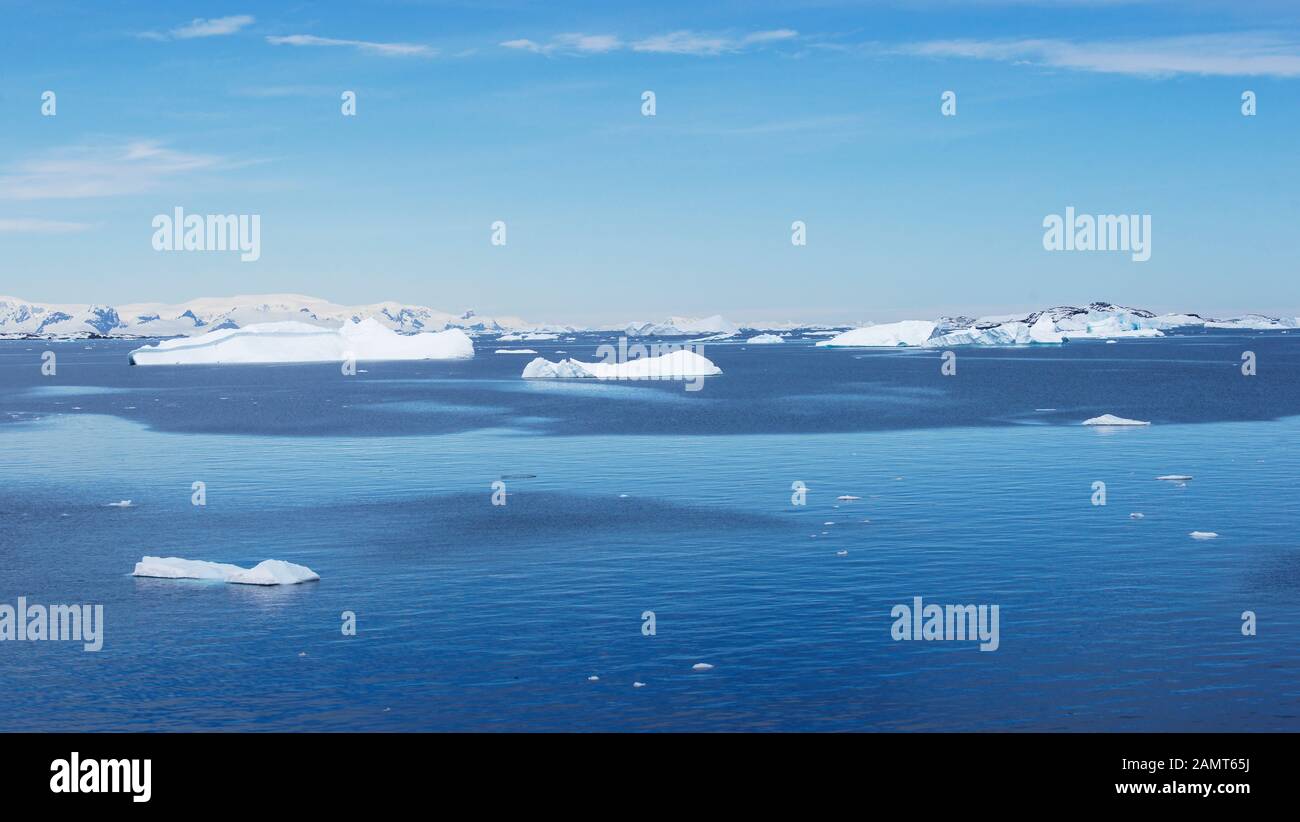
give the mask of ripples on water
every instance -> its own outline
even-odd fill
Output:
[[[676,384],[523,383],[521,358],[481,352],[472,363],[366,364],[367,373],[345,380],[334,366],[127,368],[124,343],[0,343],[0,602],[103,602],[107,621],[104,651],[92,655],[69,643],[0,643],[0,727],[7,729],[435,729],[1298,730],[1300,516],[1294,503],[1300,363],[1292,338],[1224,335],[1030,350],[958,351],[958,377],[940,377],[938,353],[705,346],[726,374],[689,393]],[[892,642],[890,608],[917,595],[932,603],[999,603],[1001,648],[988,654],[965,642]],[[321,583],[272,589],[129,577],[132,564],[147,552],[246,564],[273,557],[311,565]],[[1087,429],[1076,423],[1101,412],[1154,421],[1148,429]],[[39,350],[60,352],[58,378],[40,377]],[[1240,377],[1240,350],[1258,352],[1260,376]],[[1258,613],[1259,636],[1241,636],[1241,611]],[[492,482],[506,475],[507,506],[491,506]],[[357,613],[359,635],[341,636],[341,612]],[[208,506],[189,505],[194,480],[207,483]],[[808,485],[807,506],[790,505],[794,480]],[[1096,480],[1107,482],[1107,506],[1089,503]],[[658,634],[643,637],[641,614],[654,610]],[[1172,472],[1196,477],[1183,485],[1153,480]],[[1191,530],[1218,531],[1218,540],[1192,541]],[[591,345],[557,344],[580,358]]]

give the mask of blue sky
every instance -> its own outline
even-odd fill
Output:
[[[0,2],[0,294],[62,302],[172,301],[240,293],[298,292],[349,304],[391,300],[544,321],[615,321],[719,313],[740,319],[863,320],[1006,311],[1104,299],[1163,310],[1300,312],[1296,218],[1300,211],[1300,6],[1281,2],[699,2],[612,3],[580,2],[158,3]],[[151,220],[179,205],[189,213],[261,214],[261,258],[252,264],[220,252],[167,254],[153,250]],[[1084,213],[1151,214],[1152,259],[1137,264],[1125,253],[1052,253],[1042,249],[1043,218],[1071,206]],[[342,91],[357,92],[357,117],[340,115]],[[941,116],[943,91],[958,94],[957,117]],[[793,220],[807,223],[808,245],[789,243]],[[507,246],[489,243],[495,219],[508,224]],[[57,116],[40,115],[44,90],[57,93]],[[1257,94],[1258,115],[1241,116],[1241,93]],[[640,115],[644,90],[657,94],[656,117]]]

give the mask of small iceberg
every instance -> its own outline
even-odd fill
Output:
[[[1214,539],[1220,536],[1215,532],[1193,531],[1188,534],[1191,538],[1199,540],[1205,540]]]
[[[167,557],[144,556],[135,566],[132,576],[172,579],[194,579],[263,586],[286,585],[319,580],[320,576],[307,567],[279,560],[266,560],[249,569],[231,564]]]
[[[860,500],[860,496],[848,495],[842,495],[837,497],[837,501],[853,501]]]
[[[1150,425],[1150,421],[1141,421],[1124,418],[1111,414],[1104,414],[1104,415],[1086,420],[1081,424],[1092,426],[1143,426]]]
[[[586,363],[571,359],[554,362],[538,357],[531,361],[524,369],[521,375],[523,379],[576,379],[591,378],[603,380],[635,380],[680,379],[721,374],[721,369],[704,356],[692,351],[679,350],[657,357],[646,357],[634,359],[621,363]]]
[[[752,337],[747,340],[747,344],[779,344],[784,343],[784,339],[778,335],[772,334],[761,334],[756,336]]]
[[[1130,519],[1138,520],[1143,519],[1145,515],[1140,512],[1129,513]]]
[[[107,507],[127,508],[132,507],[132,500],[122,500],[118,502],[107,503]]]
[[[701,662],[693,665],[693,670],[700,671],[709,670],[713,668],[714,666],[708,663]]]
[[[536,355],[538,352],[534,349],[496,349],[494,353],[499,354],[531,354]]]
[[[1164,475],[1156,477],[1156,479],[1161,481],[1184,482],[1192,480],[1194,476],[1188,475],[1171,474],[1169,475]]]

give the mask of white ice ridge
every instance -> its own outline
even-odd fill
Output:
[[[1141,421],[1124,418],[1111,414],[1106,414],[1086,420],[1081,424],[1092,426],[1143,426],[1150,425],[1150,421]]]
[[[902,321],[893,323],[868,326],[847,331],[828,340],[817,342],[817,347],[880,347],[923,346],[934,331],[937,324],[929,321]]]
[[[135,565],[133,576],[175,579],[194,579],[220,581],[235,584],[264,585],[285,585],[319,580],[320,576],[307,567],[279,560],[265,560],[249,570],[236,565],[170,557],[145,556]]]
[[[772,334],[761,334],[756,336],[752,337],[747,340],[747,344],[777,344],[784,343],[784,339],[778,335]]]
[[[824,347],[893,347],[900,346],[937,348],[962,345],[1003,346],[1037,344],[1059,344],[1070,340],[1161,337],[1170,331],[1195,327],[1271,330],[1295,328],[1295,320],[1253,315],[1225,321],[1207,319],[1195,314],[1175,314],[1157,315],[1150,311],[1100,302],[1082,308],[1060,306],[1031,313],[977,318],[946,317],[936,321],[912,320],[863,327],[846,331],[817,344]]]
[[[622,363],[586,363],[571,359],[553,362],[537,356],[524,369],[521,376],[525,379],[568,379],[583,378],[633,380],[674,379],[715,375],[723,373],[711,360],[695,352],[686,350],[679,350],[657,357],[642,357]]]
[[[292,321],[257,324],[235,329],[216,330],[197,337],[171,339],[130,351],[130,362],[134,365],[160,365],[317,362],[466,359],[473,357],[473,343],[463,330],[455,329],[434,333],[400,334],[370,318],[333,329]]]

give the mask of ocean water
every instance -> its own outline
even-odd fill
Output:
[[[529,356],[496,355],[490,342],[468,363],[364,363],[354,378],[329,365],[128,368],[128,341],[0,342],[0,603],[103,603],[105,646],[93,654],[70,642],[0,642],[0,730],[1300,730],[1300,453],[1300,334],[1211,332],[1182,338],[1020,349],[957,349],[957,375],[942,377],[938,351],[817,350],[807,343],[705,345],[724,373],[690,393],[679,383],[524,382],[517,376]],[[130,576],[144,554],[251,564],[270,557],[310,565],[321,582],[272,589]],[[987,653],[971,641],[894,641],[892,608],[920,596],[926,603],[999,605],[999,648]],[[589,356],[602,338],[529,345],[547,356]],[[1150,427],[1096,430],[1077,423],[1104,413],[1153,421]],[[42,377],[40,353],[57,352],[58,375]],[[1242,351],[1256,352],[1258,376],[1241,376]],[[192,482],[206,482],[207,506],[191,505]],[[1242,635],[1242,611],[1257,614],[1257,636]],[[507,504],[492,505],[492,483],[504,478]],[[341,634],[343,611],[356,613],[357,635]],[[806,485],[806,505],[792,505],[793,483]],[[1092,504],[1097,481],[1106,483],[1106,506]],[[655,635],[642,634],[644,612],[654,611]],[[1186,483],[1155,480],[1164,474],[1193,475]]]

